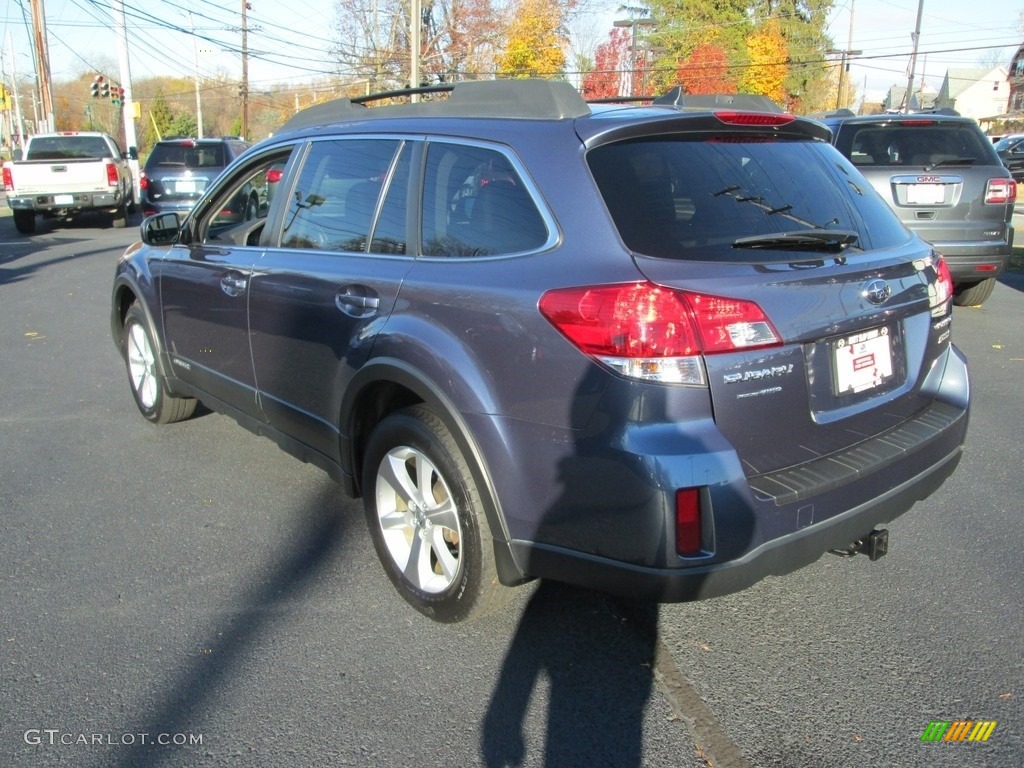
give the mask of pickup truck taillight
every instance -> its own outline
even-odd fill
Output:
[[[8,167],[3,167],[2,173],[3,179],[3,183],[6,190],[13,190],[14,187],[13,182],[12,168]]]
[[[117,165],[107,162],[106,167],[107,180],[109,186],[117,186],[119,182],[119,177]]]

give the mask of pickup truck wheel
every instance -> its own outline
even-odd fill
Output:
[[[111,224],[113,228],[118,229],[127,227],[128,211],[128,205],[126,201],[112,214]]]
[[[197,406],[196,399],[176,397],[167,392],[166,387],[157,369],[156,356],[145,316],[138,304],[133,304],[128,310],[122,334],[122,352],[125,359],[130,386],[137,406],[141,414],[150,421],[159,424],[168,424],[186,419],[193,414]]]
[[[437,415],[424,406],[413,406],[394,413],[382,421],[371,434],[365,455],[363,477],[364,507],[373,542],[384,569],[403,598],[424,615],[441,622],[454,622],[488,613],[505,604],[513,590],[500,584],[497,577],[490,532],[479,494],[466,461],[449,431]]]
[[[35,233],[36,221],[36,217],[34,212],[30,211],[15,210],[13,213],[16,230],[21,234],[29,235]]]

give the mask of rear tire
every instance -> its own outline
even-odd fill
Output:
[[[121,346],[126,365],[130,385],[135,402],[141,414],[149,421],[159,424],[168,424],[189,418],[194,412],[198,404],[195,399],[175,397],[169,393],[158,369],[155,351],[145,314],[137,303],[133,303],[126,314]]]
[[[363,466],[363,492],[365,513],[377,554],[387,574],[403,598],[418,611],[438,622],[454,622],[490,613],[504,605],[515,590],[502,585],[497,577],[490,530],[479,494],[468,465],[450,432],[436,414],[424,406],[413,406],[389,415],[374,430],[368,443]]]
[[[954,291],[953,302],[956,306],[973,307],[977,307],[982,305],[991,295],[994,289],[996,282],[996,278],[989,278],[977,283],[957,287]]]
[[[36,223],[36,214],[32,211],[14,210],[13,215],[16,229],[20,234],[29,235],[35,233]]]
[[[128,205],[126,201],[123,201],[121,205],[112,215],[111,222],[111,226],[116,229],[124,228],[127,226],[128,212]]]

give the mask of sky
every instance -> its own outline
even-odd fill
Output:
[[[193,77],[197,68],[202,77],[221,75],[241,77],[241,0],[123,0],[129,34],[129,57],[132,81],[158,75]],[[1024,0],[924,0],[915,82],[939,89],[948,68],[978,67],[995,54],[1005,66],[1024,39],[1021,23]],[[335,0],[249,0],[247,13],[250,89],[255,91],[273,84],[305,83],[328,72],[335,14]],[[906,86],[919,0],[841,0],[834,9],[828,29],[838,50],[861,50],[862,54],[851,58],[850,81],[870,101],[880,101],[892,85]],[[110,0],[44,0],[48,34],[51,77],[56,81],[76,79],[81,73],[102,71],[116,79],[118,58]],[[0,39],[7,79],[13,66],[21,75],[32,71],[30,0],[6,0]],[[596,20],[596,43],[604,40],[618,11],[624,0],[591,0],[600,10],[589,17]]]

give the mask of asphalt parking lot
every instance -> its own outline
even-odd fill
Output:
[[[696,604],[643,606],[549,583],[525,589],[504,614],[457,627],[435,625],[411,611],[393,591],[376,561],[358,505],[346,499],[327,477],[214,413],[163,429],[144,422],[135,410],[107,322],[112,263],[136,233],[87,222],[78,227],[43,226],[32,239],[16,236],[9,215],[0,219],[0,766],[118,766],[588,766],[846,768],[1024,765],[1024,576],[1021,569],[1024,395],[1024,273],[1007,275],[984,308],[955,310],[953,339],[970,357],[973,392],[972,421],[964,460],[948,484],[891,525],[890,555],[877,563],[828,557],[787,577],[767,580],[744,592]],[[920,739],[932,721],[996,722],[985,743],[925,743]]]

